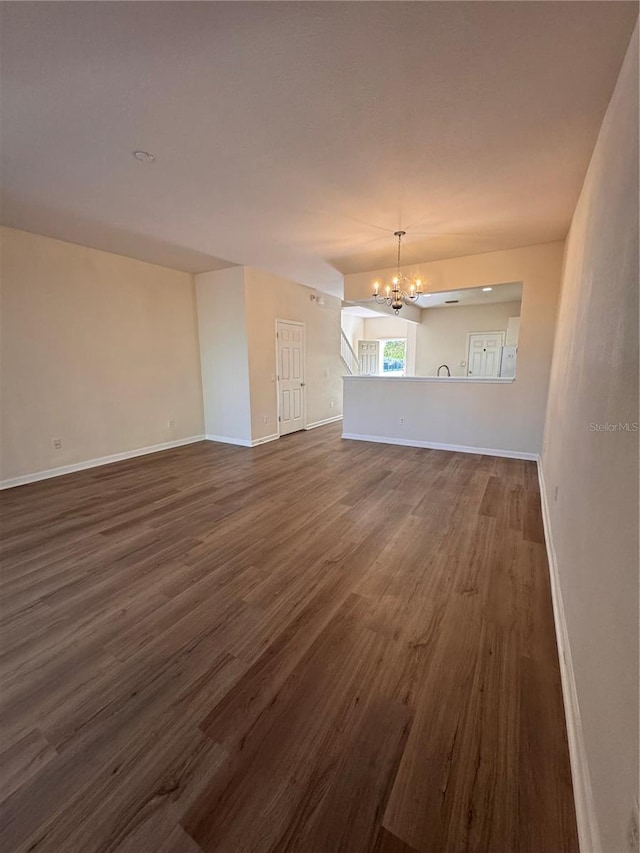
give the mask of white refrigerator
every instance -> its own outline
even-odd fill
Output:
[[[515,376],[517,353],[517,345],[506,345],[501,348],[500,368],[499,373],[500,377],[505,378],[514,378]]]

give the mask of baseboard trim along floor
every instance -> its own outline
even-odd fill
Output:
[[[578,834],[581,853],[601,853],[601,848],[583,734],[573,665],[558,570],[557,554],[554,548],[547,492],[541,463],[538,459],[538,472],[542,517],[549,569],[553,610],[563,695]]]
[[[0,490],[7,489],[117,462],[190,444],[205,440],[251,448],[279,439],[279,433],[274,433],[267,436],[251,440],[211,434],[194,436],[99,457],[3,480],[0,480]],[[308,430],[341,420],[342,415],[325,420],[309,424],[304,428]]]
[[[538,453],[467,446],[400,438],[387,437],[383,436],[347,433],[343,433],[341,438],[345,439],[412,447],[433,449],[500,457],[537,461]]]
[[[340,421],[344,418],[341,414],[333,417],[310,423],[306,425],[305,429],[308,430]]]
[[[209,441],[234,445],[249,448],[254,447],[276,440],[280,437],[278,433],[274,433],[264,437],[256,439],[243,439],[213,434],[207,434],[204,438]]]
[[[0,490],[7,489],[64,475],[137,457],[191,444],[205,439],[204,434],[144,447],[57,467],[0,481]]]

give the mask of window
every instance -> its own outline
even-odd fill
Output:
[[[390,376],[403,376],[406,372],[406,339],[388,339],[380,341],[380,374]]]

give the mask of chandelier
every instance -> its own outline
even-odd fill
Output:
[[[380,283],[375,280],[373,295],[377,304],[385,304],[391,307],[397,315],[404,304],[409,305],[417,303],[422,291],[422,282],[420,278],[411,278],[402,273],[400,268],[401,244],[402,238],[406,235],[405,231],[400,230],[393,233],[398,239],[397,264],[397,271],[392,280],[392,285],[386,285],[384,295],[379,294]]]

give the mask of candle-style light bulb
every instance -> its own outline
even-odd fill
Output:
[[[419,278],[417,279],[416,280],[416,287],[417,291],[420,291],[422,283],[420,278]]]
[[[387,285],[386,288],[386,294],[389,295],[391,289],[389,285]]]
[[[379,287],[379,283],[380,282],[376,281],[374,283],[374,295],[378,295]]]
[[[413,283],[410,287],[410,288],[411,295],[415,295],[414,294],[416,287]]]
[[[392,280],[394,286],[397,286],[399,281],[398,277],[396,276],[394,276]]]

